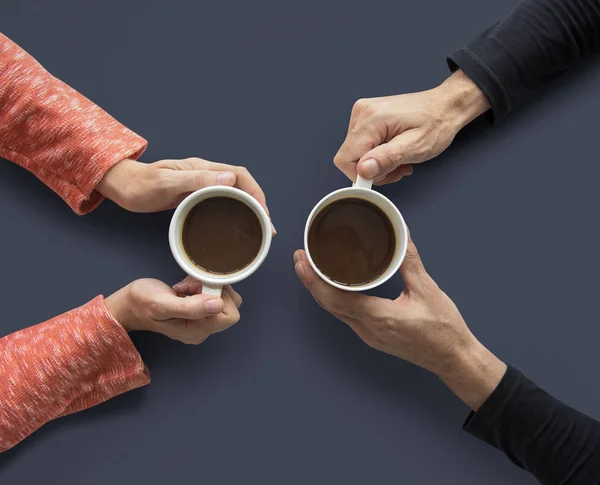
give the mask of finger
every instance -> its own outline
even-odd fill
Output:
[[[227,292],[232,299],[237,308],[239,309],[243,301],[241,295],[234,290],[231,285],[228,285],[223,288],[223,291]]]
[[[368,343],[374,341],[374,334],[369,330],[368,326],[364,324],[360,321],[335,312],[329,312],[334,316],[341,321],[347,324],[359,337],[363,342]]]
[[[320,278],[314,271],[306,259],[305,251],[299,250],[298,255],[299,260],[295,265],[295,269],[297,274],[303,283],[315,298],[322,304],[324,308],[330,312],[340,314],[361,321],[370,321],[378,318],[391,301],[358,293],[344,291],[330,285]]]
[[[193,278],[188,276],[185,279],[173,286],[174,291],[175,291],[180,295],[187,295],[202,294],[202,289],[203,283]],[[235,291],[230,285],[226,285],[228,286],[223,287],[223,292],[227,292],[238,309],[242,305],[243,300],[240,294]]]
[[[270,213],[266,201],[266,197],[263,191],[257,182],[247,169],[243,167],[233,167],[236,174],[236,186],[256,199],[265,210],[270,220]],[[277,231],[271,219],[272,236],[273,235],[277,235]]]
[[[356,180],[357,168],[357,161],[365,154],[385,140],[385,132],[381,131],[379,125],[366,123],[357,123],[355,127],[349,131],[345,140],[334,158],[334,164],[347,176],[354,181]]]
[[[412,175],[414,171],[413,165],[409,164],[405,165],[401,165],[388,174],[382,177],[380,177],[374,180],[374,184],[378,186],[394,183],[402,179],[403,177]]]
[[[202,294],[203,286],[202,282],[188,275],[185,279],[173,286],[173,289],[179,294],[188,296],[189,295]]]
[[[237,166],[215,162],[211,162],[201,159],[192,158],[184,160],[189,166],[200,167],[215,171],[224,171],[233,172],[236,177],[235,186],[246,192],[255,198],[265,209],[269,213],[266,203],[266,198],[263,191],[255,179],[245,167]]]
[[[183,280],[173,285],[173,290],[180,295],[188,295],[201,294],[202,292],[203,283],[197,280],[190,276],[188,276]],[[240,307],[243,301],[242,297],[230,286],[232,285],[228,285],[223,288],[223,291],[229,293],[229,294],[238,308]]]
[[[406,254],[403,262],[400,268],[400,272],[407,288],[414,291],[422,288],[425,283],[429,280],[429,276],[426,271],[417,249],[412,239],[409,234],[409,237]]]
[[[194,294],[201,293],[203,283],[190,276],[188,276],[181,281],[173,285],[173,290],[179,294],[186,295],[190,295]]]
[[[240,320],[240,314],[236,305],[233,299],[226,290],[223,294],[224,307],[222,313],[210,317],[206,322],[206,327],[210,333],[215,333],[220,332],[232,326]]]
[[[269,210],[266,203],[266,198],[264,192],[248,170],[244,167],[221,163],[208,161],[200,158],[193,157],[176,161],[175,168],[182,171],[202,170],[228,172],[232,172],[236,176],[235,186],[246,192],[252,196],[261,204],[269,215]],[[273,232],[276,233],[274,226],[273,227]]]
[[[369,329],[362,321],[343,314],[338,312],[329,310],[323,302],[313,295],[314,299],[321,307],[329,312],[338,319],[345,323],[366,343],[373,341],[373,334]],[[305,251],[299,250],[294,253],[294,261],[297,263],[302,262],[309,265]]]
[[[339,320],[345,323],[362,338],[372,334],[367,328],[365,324],[359,320],[352,318],[337,312],[329,311],[321,301],[316,298],[314,298],[317,303],[322,308],[330,313]]]
[[[180,171],[171,171],[170,175],[172,187],[177,189],[178,193],[188,193],[193,192],[199,189],[211,186],[234,186],[236,183],[236,174],[232,171],[198,170],[182,170]]]
[[[167,320],[177,318],[194,320],[204,318],[221,313],[224,309],[224,303],[222,299],[209,295],[199,294],[186,297],[181,297],[174,293],[165,293],[156,298],[154,305],[154,320]]]
[[[174,319],[158,322],[157,331],[170,338],[181,342],[187,344],[197,345],[203,342],[210,336],[210,332],[201,325],[206,322],[206,319],[197,320],[179,319]]]
[[[240,316],[237,305],[228,291],[225,291],[222,297],[224,304],[222,313],[227,316],[235,318],[239,320]]]
[[[375,179],[384,176],[388,174],[401,165],[420,162],[426,159],[419,149],[418,140],[419,136],[418,132],[409,130],[395,137],[387,143],[379,144],[365,153],[361,155],[358,165],[358,171],[363,178],[370,179]]]
[[[246,192],[257,200],[270,216],[270,213],[266,201],[266,196],[258,183],[245,167],[233,167],[237,177],[236,186]]]
[[[378,98],[372,98],[370,99],[364,98],[356,101],[352,108],[348,131],[351,131],[360,121],[369,116],[369,108],[372,109],[373,105],[377,102]]]
[[[351,112],[350,120],[349,121],[348,132],[352,131],[356,125],[362,117],[365,100],[358,100],[353,106]]]

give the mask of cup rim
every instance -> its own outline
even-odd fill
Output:
[[[272,238],[270,219],[265,210],[253,196],[235,187],[223,186],[212,186],[200,189],[187,196],[177,207],[171,219],[169,230],[169,244],[173,257],[182,270],[187,274],[205,284],[219,286],[234,284],[252,275],[262,264],[268,255]],[[203,199],[209,193],[222,194],[234,194],[242,199],[257,215],[260,221],[263,232],[263,243],[261,249],[255,259],[247,266],[233,273],[221,275],[211,275],[201,270],[182,254],[183,249],[179,244],[179,232],[177,226],[184,212],[191,206],[195,205],[199,199]]]
[[[304,247],[310,265],[320,278],[330,285],[345,291],[366,291],[377,287],[389,280],[392,276],[396,274],[405,258],[408,244],[408,229],[403,217],[399,210],[393,202],[381,193],[370,189],[355,186],[338,189],[332,192],[323,197],[313,208],[308,217],[305,225],[304,238]],[[311,223],[317,213],[326,205],[327,201],[340,193],[368,194],[381,202],[391,208],[396,215],[401,223],[399,229],[403,237],[403,241],[397,261],[388,267],[382,275],[368,283],[361,285],[344,285],[334,281],[323,274],[314,262],[310,254],[308,243],[308,235]]]

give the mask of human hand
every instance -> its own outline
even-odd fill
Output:
[[[424,162],[438,155],[448,147],[460,129],[489,108],[489,102],[477,85],[461,71],[457,71],[438,87],[430,90],[416,93],[385,97],[357,100],[352,111],[347,136],[334,159],[334,164],[352,180],[356,179],[357,171],[364,178],[374,180],[374,184],[381,185],[396,182],[404,176],[412,174],[413,169],[410,164]]]
[[[174,208],[188,195],[196,190],[206,187],[219,185],[237,187],[253,196],[268,212],[265,195],[261,188],[246,168],[208,161],[198,158],[188,158],[180,160],[163,160],[148,164],[130,160],[124,160],[118,163],[108,171],[97,186],[99,192],[125,209],[135,212],[155,212]]]
[[[397,299],[389,300],[334,288],[319,277],[310,266],[304,251],[297,251],[294,256],[296,272],[319,305],[344,322],[369,346],[408,361],[436,374],[462,399],[474,409],[478,408],[492,392],[504,374],[506,366],[485,348],[471,333],[456,306],[427,273],[419,256],[414,243],[410,240],[404,261],[400,270],[407,287]]]
[[[200,294],[202,284],[188,277],[172,288],[157,279],[141,279],[133,282],[105,299],[105,303],[110,313],[127,331],[144,330],[156,332],[188,344],[200,344],[212,334],[226,329],[238,322],[240,317],[238,309],[242,302],[242,297],[229,286],[223,288],[222,299],[209,295]]]

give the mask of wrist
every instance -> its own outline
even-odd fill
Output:
[[[440,95],[443,101],[444,110],[457,132],[480,115],[490,109],[489,101],[481,89],[463,72],[459,70],[450,75],[439,87],[435,88]]]
[[[125,159],[111,167],[98,184],[96,190],[105,197],[111,200],[120,206],[125,208],[129,205],[128,198],[130,191],[129,186],[135,178],[140,163],[129,159]]]
[[[462,400],[474,410],[477,411],[495,389],[506,372],[507,366],[473,336],[468,345],[456,351],[453,361],[447,367],[436,373],[445,384]]]
[[[128,332],[141,329],[135,325],[136,318],[133,318],[134,314],[131,310],[129,291],[129,286],[126,286],[111,295],[104,300],[107,309],[115,321],[118,323]]]

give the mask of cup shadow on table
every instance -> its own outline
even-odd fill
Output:
[[[422,409],[426,409],[431,417],[444,425],[461,413],[465,415],[466,407],[458,399],[449,398],[450,392],[433,377],[423,370],[392,357],[371,350],[342,323],[331,317],[327,325],[323,324],[323,312],[306,292],[299,301],[306,312],[315,318],[307,318],[307,327],[317,345],[330,355],[340,370],[362,381],[365,386],[388,397],[392,401],[410,401]],[[133,243],[143,237],[150,245],[164,243],[164,233],[171,215],[171,211],[153,214],[131,214],[111,203],[105,203],[101,209],[83,218],[75,217],[60,199],[24,169],[0,159],[0,174],[9,181],[9,189],[19,193],[20,203],[29,205],[34,210],[44,207],[58,223],[65,225],[85,224],[90,231],[101,238],[123,238]],[[6,467],[19,455],[65,426],[77,426],[81,423],[102,419],[109,414],[131,414],[141,407],[146,396],[144,389],[124,394],[90,409],[50,422],[0,457],[0,470]],[[182,352],[180,345],[161,336],[141,333],[133,336],[133,340],[149,367],[155,368],[168,361],[179,367],[192,360],[196,363],[195,368],[210,369],[211,365],[197,366],[197,359],[218,360],[220,351],[226,351],[217,339],[201,353]],[[561,90],[571,89],[599,66],[588,62],[576,73],[571,73],[554,82],[533,105],[529,104],[510,116],[510,123],[518,123],[552,103]],[[447,150],[434,160],[427,162],[427,170],[433,172],[457,150],[466,149],[483,136],[501,137],[500,132],[493,132],[483,120],[478,120],[465,128]],[[427,193],[426,182],[415,179],[402,187],[402,198],[417,198]],[[401,279],[397,276],[376,291],[378,295],[391,298],[397,296],[403,288]],[[338,131],[338,118],[334,129],[332,120],[325,120],[330,126],[324,126],[320,133],[326,133],[329,128]],[[173,282],[182,274],[173,267]],[[391,194],[392,187],[377,189]]]

